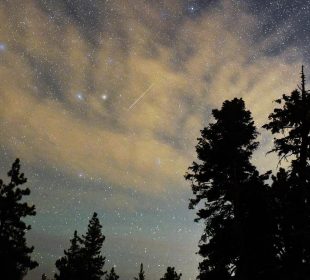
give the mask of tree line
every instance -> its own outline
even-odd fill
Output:
[[[251,114],[242,98],[236,98],[224,101],[221,108],[212,110],[213,120],[202,130],[196,146],[197,159],[188,169],[184,179],[191,181],[193,195],[188,207],[197,211],[196,221],[204,221],[205,227],[199,243],[199,253],[202,258],[197,279],[204,280],[266,280],[270,279],[293,280],[310,280],[310,95],[306,88],[304,70],[302,66],[300,85],[289,94],[284,94],[274,102],[275,107],[263,127],[274,136],[269,153],[276,153],[278,157],[275,175],[270,171],[261,174],[251,160],[254,152],[258,149],[258,132]],[[34,248],[27,245],[25,234],[32,228],[23,221],[25,217],[36,215],[35,207],[27,204],[23,199],[30,194],[30,189],[21,187],[27,181],[20,169],[20,162],[17,158],[8,174],[9,183],[0,182],[0,272],[6,279],[19,280],[39,264],[30,257]],[[105,258],[102,254],[102,246],[105,239],[97,213],[94,213],[89,222],[86,234],[81,236],[75,231],[69,247],[55,264],[57,271],[54,276],[55,280],[104,280],[115,280],[119,278],[114,267],[108,272],[104,270]],[[181,275],[176,272],[174,267],[168,267],[166,272],[160,280],[180,280]],[[145,280],[145,272],[141,263],[139,274],[134,280]],[[285,167],[278,167],[285,160]],[[42,275],[42,279],[47,279],[46,275]]]
[[[25,234],[32,228],[22,220],[28,216],[32,216],[36,215],[35,206],[31,206],[24,202],[25,196],[30,195],[30,189],[22,186],[27,180],[21,170],[20,160],[16,159],[8,173],[9,182],[5,183],[0,179],[0,279],[7,280],[20,280],[24,278],[28,271],[37,267],[38,263],[31,258],[31,254],[35,248],[27,245]],[[58,259],[55,264],[57,271],[54,276],[53,280],[100,280],[104,275],[106,280],[118,280],[119,278],[113,266],[109,272],[103,270],[105,262],[105,258],[102,254],[102,247],[105,237],[102,232],[102,227],[97,214],[95,211],[89,221],[86,234],[80,236],[75,230],[72,238],[70,241],[70,247],[64,251],[64,256]],[[182,274],[177,274],[174,267],[167,267],[167,271],[160,280],[180,280]],[[134,280],[145,280],[145,273],[141,262],[139,274]],[[43,274],[41,280],[48,280],[47,274]]]

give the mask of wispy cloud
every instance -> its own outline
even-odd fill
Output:
[[[179,17],[184,7],[176,1],[169,1],[164,9],[169,15],[162,14],[160,5],[144,4],[129,7],[126,1],[110,1],[103,5],[96,1],[75,13],[72,1],[58,1],[51,11],[45,2],[30,1],[22,6],[1,2],[0,21],[5,28],[1,28],[0,37],[6,49],[0,52],[0,100],[2,105],[0,116],[2,135],[0,141],[15,154],[29,160],[34,166],[39,159],[51,166],[56,166],[74,176],[82,172],[93,177],[103,177],[106,181],[128,188],[136,188],[143,192],[158,193],[170,187],[185,187],[183,175],[194,156],[194,145],[200,129],[208,121],[210,109],[220,105],[226,98],[243,97],[253,113],[258,125],[263,124],[272,107],[271,100],[295,86],[298,78],[298,70],[301,62],[294,49],[288,48],[280,54],[266,57],[261,50],[271,44],[269,38],[253,46],[249,33],[257,32],[257,19],[244,11],[239,11],[238,17],[230,1],[223,1],[220,7],[195,19]],[[118,20],[110,18],[107,9],[118,15]],[[263,158],[257,163],[263,165]],[[289,62],[286,57],[294,57]],[[140,102],[146,93],[150,93]],[[84,98],[77,98],[78,93]],[[108,98],[102,99],[103,94]]]

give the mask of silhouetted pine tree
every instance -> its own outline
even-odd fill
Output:
[[[85,268],[82,274],[85,280],[99,280],[107,272],[102,270],[105,263],[105,257],[102,256],[101,251],[102,247],[105,237],[102,233],[101,230],[102,227],[97,216],[97,213],[94,213],[89,223],[87,232],[85,236],[83,234],[82,241],[83,247],[82,251],[84,266]]]
[[[282,196],[282,200],[283,211],[280,211],[279,224],[280,232],[282,237],[283,247],[281,251],[282,265],[289,279],[309,279],[310,275],[310,209],[309,205],[310,201],[310,170],[309,166],[310,152],[310,96],[305,87],[305,77],[303,68],[302,66],[301,79],[301,85],[289,95],[283,94],[282,98],[275,100],[279,107],[274,109],[273,113],[269,117],[270,122],[263,126],[275,135],[273,152],[276,152],[280,158],[280,162],[284,158],[288,159],[291,155],[290,165],[288,171],[288,176],[282,190],[278,187],[279,192],[277,196]],[[283,178],[283,169],[280,174]],[[282,195],[280,192],[286,192]]]
[[[166,272],[162,278],[159,279],[162,280],[180,280],[180,279],[182,275],[180,272],[180,274],[176,274],[178,273],[176,272],[174,267],[167,267],[167,271]]]
[[[60,272],[55,274],[55,279],[58,280],[75,280],[82,279],[81,277],[82,275],[84,262],[81,248],[80,243],[81,243],[81,239],[77,234],[77,230],[76,232],[75,230],[73,239],[70,240],[71,245],[69,249],[64,251],[65,256],[56,261],[56,267],[59,271]]]
[[[221,109],[212,111],[215,122],[202,130],[196,149],[199,163],[194,162],[185,177],[187,180],[191,180],[194,197],[190,202],[190,209],[202,202],[205,202],[197,213],[198,217],[195,221],[204,220],[205,224],[205,231],[201,238],[199,246],[199,254],[203,257],[203,261],[199,264],[199,279],[215,280],[238,279],[266,279],[266,274],[270,274],[274,263],[273,240],[273,224],[268,212],[269,203],[268,198],[268,190],[264,182],[268,175],[260,176],[255,167],[249,162],[253,152],[259,144],[255,141],[257,134],[250,112],[245,109],[244,100],[235,98],[231,101],[225,101]]]
[[[20,163],[19,159],[16,159],[12,166],[11,170],[7,173],[10,178],[10,182],[6,184],[0,179],[0,271],[1,279],[19,280],[23,278],[29,270],[33,269],[39,264],[32,260],[30,255],[33,251],[35,247],[27,247],[25,233],[31,229],[31,225],[26,225],[22,219],[28,216],[33,216],[36,214],[35,210],[35,206],[29,206],[26,202],[22,202],[23,198],[31,193],[28,187],[24,189],[19,186],[23,185],[27,180],[22,172],[20,174]]]
[[[135,280],[144,280],[145,278],[145,273],[143,268],[143,264],[141,263],[140,267],[140,271],[139,272],[138,277],[134,277]]]
[[[118,280],[119,278],[119,277],[115,272],[115,271],[114,267],[112,267],[109,274],[106,275],[105,280]]]
[[[70,249],[64,251],[65,256],[56,261],[56,266],[60,273],[54,275],[56,280],[99,280],[107,272],[102,270],[105,262],[105,257],[102,256],[101,251],[102,247],[105,237],[102,233],[101,230],[102,227],[97,216],[97,213],[94,213],[88,224],[88,229],[86,235],[80,238],[75,230],[73,240],[70,240],[71,244]]]

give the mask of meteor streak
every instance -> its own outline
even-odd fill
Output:
[[[143,97],[153,88],[154,84],[153,82],[139,97],[139,98],[136,99],[131,105],[128,109],[129,112],[138,102],[140,102]]]

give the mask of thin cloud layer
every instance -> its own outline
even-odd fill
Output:
[[[295,50],[290,48],[275,56],[265,56],[262,51],[273,42],[268,37],[253,46],[253,34],[259,32],[256,18],[242,10],[238,10],[228,1],[223,1],[212,14],[208,12],[195,19],[181,17],[184,6],[177,1],[170,1],[166,5],[164,14],[160,5],[153,2],[130,6],[126,1],[94,1],[91,5],[80,1],[75,5],[85,5],[84,9],[76,9],[72,1],[58,1],[51,10],[48,1],[30,1],[21,5],[14,1],[0,3],[0,20],[2,27],[0,37],[5,48],[0,54],[0,99],[2,106],[0,112],[1,136],[0,143],[10,149],[13,154],[26,159],[35,166],[39,161],[66,171],[69,175],[76,176],[81,173],[127,188],[135,188],[143,192],[158,194],[170,187],[185,187],[183,175],[194,156],[194,147],[199,131],[209,120],[211,108],[218,107],[226,98],[243,97],[259,126],[264,123],[273,105],[271,101],[281,94],[292,90],[298,81],[298,73],[301,62]],[[265,165],[265,158],[259,158],[256,164]],[[111,11],[119,17],[111,21]]]

